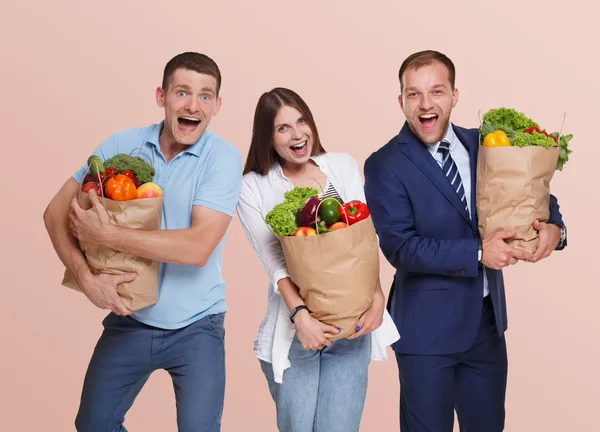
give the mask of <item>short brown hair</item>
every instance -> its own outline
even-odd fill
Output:
[[[162,87],[165,91],[168,86],[170,78],[177,69],[186,69],[214,77],[217,82],[216,92],[218,97],[221,85],[221,74],[217,64],[209,57],[203,54],[192,52],[187,52],[176,55],[166,65],[163,74]]]
[[[401,87],[401,91],[403,91],[403,85],[402,81],[405,71],[410,68],[417,70],[422,67],[431,65],[435,60],[446,66],[448,72],[448,76],[452,90],[454,90],[455,84],[455,75],[456,77],[455,67],[452,61],[445,55],[439,52],[431,50],[425,50],[413,54],[405,59],[400,68],[398,76]]]
[[[255,172],[261,175],[266,175],[275,162],[280,162],[280,158],[275,150],[273,140],[275,118],[279,109],[284,106],[291,106],[300,112],[312,132],[313,143],[311,156],[326,153],[321,143],[316,125],[312,114],[308,106],[302,98],[292,90],[278,87],[262,94],[259,99],[255,110],[251,142],[243,173]]]

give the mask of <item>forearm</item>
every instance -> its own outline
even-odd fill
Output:
[[[92,276],[92,275],[84,255],[79,247],[77,240],[73,235],[69,226],[69,210],[70,202],[79,185],[71,178],[63,187],[59,193],[51,202],[46,209],[43,216],[45,226],[53,246],[56,252],[58,257],[63,264],[74,276],[80,288],[84,288],[86,279]]]
[[[106,247],[135,256],[161,262],[198,266],[201,267],[205,265],[211,253],[203,243],[198,240],[198,229],[194,228],[175,230],[156,230],[150,231],[131,229],[117,226],[113,226],[101,242]]]
[[[45,225],[54,248],[59,258],[66,268],[74,275],[79,287],[84,288],[86,279],[92,275],[84,255],[80,249],[68,226],[68,222],[52,216],[44,217]]]
[[[478,241],[474,239],[440,240],[425,238],[414,235],[397,245],[393,245],[394,237],[390,237],[382,242],[382,249],[386,257],[395,268],[404,270],[409,272],[435,274],[450,276],[476,277],[478,273]],[[380,238],[386,238],[384,233]],[[396,238],[397,243],[400,240]]]
[[[378,279],[375,292],[375,296],[385,300],[385,296],[382,289],[381,284],[379,279]]]
[[[550,195],[549,209],[549,216],[548,223],[553,224],[566,229],[566,226],[562,218],[562,215],[560,211],[560,207],[557,200],[555,196]],[[565,237],[564,241],[559,241],[558,246],[557,244],[556,250],[560,250],[564,249],[567,245],[567,240]]]
[[[564,225],[564,223],[562,219],[562,215],[560,211],[560,207],[556,198],[552,195],[550,195],[549,208],[549,217],[548,222],[557,224]]]
[[[289,310],[291,311],[296,307],[305,303],[299,293],[299,290],[289,277],[278,280],[277,284],[279,292],[282,296],[285,303]]]

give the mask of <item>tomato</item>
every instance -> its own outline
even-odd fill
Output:
[[[534,126],[531,127],[524,130],[524,133],[527,133],[532,134],[533,132],[540,133],[540,129],[538,127]]]
[[[89,181],[89,182],[84,183],[82,187],[81,186],[81,191],[87,194],[90,190],[95,189],[96,193],[98,196],[102,196],[102,190],[100,186],[97,182],[93,181]]]
[[[118,174],[117,170],[116,168],[112,166],[107,166],[105,170],[105,175],[108,176],[115,174],[114,175]]]
[[[122,174],[128,177],[132,180],[136,187],[136,188],[140,186],[139,182],[137,178],[133,173],[131,170],[126,170],[122,172]]]

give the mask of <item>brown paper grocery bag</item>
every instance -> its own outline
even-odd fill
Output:
[[[84,254],[91,271],[95,274],[103,273],[114,274],[120,274],[132,272],[138,274],[133,282],[123,283],[118,286],[118,293],[130,310],[135,311],[157,302],[159,262],[137,257],[94,244],[83,242],[79,242],[80,247]],[[120,226],[134,229],[149,230],[156,230],[160,228],[162,215],[162,197],[138,199],[123,201],[115,201],[99,196],[100,203],[104,206],[113,222]],[[81,291],[73,274],[67,269],[61,285]],[[82,208],[87,209],[91,208],[91,203],[87,194],[80,191],[78,195],[78,201]]]
[[[556,147],[547,148],[534,146],[524,147],[479,147],[476,196],[478,221],[480,233],[483,239],[496,231],[516,229],[517,235],[507,242],[513,247],[533,253],[537,247],[538,233],[533,227],[534,219],[545,223],[549,217],[550,182],[556,169],[560,148]]]
[[[329,339],[334,340],[344,338],[352,334],[360,317],[371,305],[379,276],[379,256],[378,241],[370,215],[368,218],[342,229],[317,235],[303,237],[285,236],[280,238],[290,277],[299,288],[300,294],[315,319],[340,328],[341,332]]]

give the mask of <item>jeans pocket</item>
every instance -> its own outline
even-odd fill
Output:
[[[225,333],[224,323],[225,313],[216,314],[208,315],[207,318],[209,324],[212,329],[220,339],[224,339]]]

